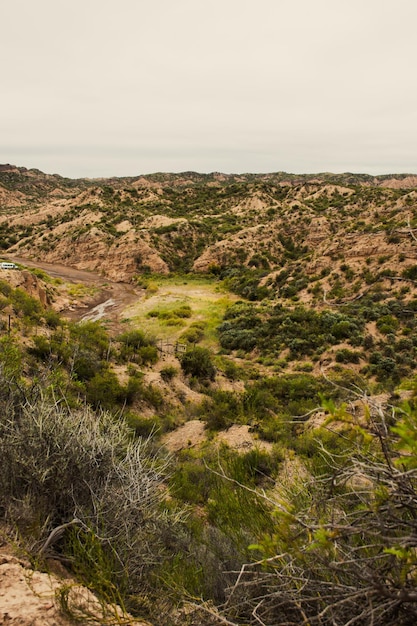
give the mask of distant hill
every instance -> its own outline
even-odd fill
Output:
[[[6,164],[0,166],[0,245],[3,250],[25,257],[99,271],[113,280],[130,281],[136,275],[148,271],[163,273],[176,272],[215,272],[225,275],[243,267],[257,275],[264,285],[281,287],[284,278],[276,279],[285,269],[285,283],[291,293],[307,300],[315,298],[308,281],[300,281],[300,276],[317,277],[314,287],[316,293],[332,291],[332,285],[325,272],[340,270],[339,282],[348,297],[362,273],[400,273],[417,262],[416,241],[413,230],[417,225],[417,176],[406,174],[376,176],[349,173],[339,174],[326,173],[301,175],[282,172],[262,174],[233,174],[184,172],[179,174],[159,173],[134,177],[99,179],[72,179]]]

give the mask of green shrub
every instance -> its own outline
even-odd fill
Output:
[[[252,492],[243,488],[236,488],[236,483],[225,479],[227,477],[249,487],[253,487],[261,476],[257,471],[257,467],[267,467],[268,463],[263,456],[256,451],[252,451],[242,457],[225,446],[220,450],[221,468],[219,472],[218,458],[209,459],[206,463],[208,467],[221,474],[211,475],[211,486],[207,503],[208,520],[234,541],[236,548],[241,552],[242,556],[248,558],[249,554],[248,545],[257,537],[261,536],[263,532],[270,532],[274,527],[274,522],[266,505]]]
[[[352,339],[360,336],[364,326],[364,320],[359,317],[348,314],[330,311],[316,311],[300,306],[290,309],[280,305],[258,308],[254,306],[238,303],[229,309],[224,317],[224,321],[219,327],[220,342],[222,347],[229,350],[239,349],[248,352],[257,347],[263,355],[271,354],[277,356],[286,348],[290,348],[290,359],[298,359],[312,355],[318,350],[337,343],[346,339]]]
[[[158,358],[158,352],[155,343],[156,343],[155,339],[148,336],[141,330],[131,330],[133,331],[128,331],[119,336],[118,339],[121,345],[119,354],[122,361],[131,361],[140,364],[153,364],[157,362]]]
[[[273,443],[282,443],[286,450],[292,447],[295,438],[292,431],[292,426],[288,423],[288,419],[283,418],[278,415],[272,415],[270,414],[260,419],[254,424],[253,428],[261,439]]]
[[[135,330],[129,330],[125,332],[118,336],[117,340],[123,345],[121,350],[123,354],[130,354],[134,353],[134,351],[147,346],[154,345],[156,341],[152,338],[147,336],[145,332],[136,328]]]
[[[193,322],[189,327],[179,338],[179,341],[184,342],[193,343],[197,343],[202,340],[204,336],[204,332],[205,324],[202,322]]]
[[[195,460],[185,460],[179,464],[171,480],[171,487],[175,496],[186,502],[203,505],[206,503],[209,496],[212,477],[206,467]]]
[[[108,354],[110,345],[109,336],[107,332],[100,322],[87,321],[79,324],[69,324],[69,341],[74,349],[77,345],[79,348],[87,353],[94,354],[96,358],[105,359]]]
[[[276,472],[276,460],[266,451],[255,447],[244,454],[238,454],[234,460],[233,476],[237,481],[250,486],[254,486],[265,482],[265,478],[269,478]]]
[[[51,357],[52,353],[51,346],[51,342],[44,336],[34,336],[33,339],[33,346],[28,348],[28,352],[33,355],[38,359],[42,361],[46,361]]]
[[[383,315],[377,320],[376,324],[379,331],[384,334],[395,333],[399,326],[398,319],[392,315]]]
[[[161,429],[161,421],[158,416],[146,417],[141,416],[135,413],[128,411],[130,412],[125,413],[124,417],[126,421],[129,426],[134,432],[137,437],[143,437],[147,438],[152,435],[157,434]]]
[[[180,362],[184,373],[199,380],[214,380],[216,371],[213,363],[210,351],[208,349],[197,346],[196,347],[189,349],[186,353],[181,356]]]
[[[154,309],[147,313],[147,317],[155,317],[169,325],[181,325],[181,321],[185,318],[189,318],[192,314],[192,310],[190,306],[186,304],[184,304],[177,307],[170,309],[164,310]]]
[[[137,354],[137,359],[135,359],[139,364],[148,365],[154,364],[158,361],[159,355],[157,348],[153,345],[147,345],[149,346],[144,346],[138,349]]]
[[[355,327],[349,320],[342,320],[332,325],[330,332],[336,339],[341,340],[349,338],[353,331]]]
[[[21,347],[14,341],[13,337],[8,335],[0,338],[0,363],[2,376],[0,378],[1,382],[19,381],[22,375],[23,356]]]
[[[287,374],[259,380],[247,386],[243,399],[244,408],[248,416],[261,420],[276,415],[302,415],[321,404],[321,394],[325,393],[332,397],[336,390],[329,382],[308,373],[298,373],[296,374]]]
[[[139,394],[142,392],[143,388],[141,377],[134,375],[130,375],[128,381],[125,387],[121,386],[118,398],[117,398],[119,402],[123,402],[124,404],[131,405]]]
[[[100,373],[103,369],[103,362],[93,353],[83,350],[81,350],[76,352],[72,361],[71,368],[71,374],[75,379],[83,382],[91,380],[96,375]]]
[[[119,383],[116,375],[110,371],[105,371],[103,372],[97,373],[88,381],[86,395],[87,400],[93,407],[98,408],[100,407],[109,409],[114,408],[115,405],[124,399],[125,395],[123,387]]]
[[[160,389],[153,385],[143,385],[141,389],[141,399],[152,406],[156,409],[160,409],[164,404],[164,398]]]
[[[177,375],[178,371],[176,367],[174,366],[166,366],[160,370],[160,374],[162,379],[166,382],[170,381]]]
[[[233,424],[241,421],[243,414],[243,407],[241,398],[236,393],[224,390],[215,390],[210,393],[210,397],[203,401],[200,410],[201,416],[205,423],[207,429],[214,431],[226,429]]]
[[[0,280],[0,293],[7,298],[9,298],[12,294],[13,290],[9,283],[5,282],[7,281]]]
[[[22,315],[35,322],[39,322],[43,312],[43,308],[40,301],[30,296],[23,290],[17,287],[11,294],[11,299],[15,312]]]
[[[229,380],[238,380],[244,378],[244,372],[243,368],[239,367],[234,361],[230,360],[224,360],[223,370],[224,374]]]
[[[126,348],[131,347],[129,348],[137,349],[151,345],[152,345],[156,342],[153,339],[147,336],[144,331],[138,329],[134,330],[127,331],[118,337],[118,341],[123,344]]]
[[[403,270],[402,275],[405,278],[413,280],[417,280],[417,264]]]
[[[10,304],[10,300],[7,298],[0,296],[0,311],[2,311]]]
[[[359,352],[348,350],[350,349],[342,348],[344,349],[337,350],[335,356],[335,360],[340,363],[359,363],[361,356]]]
[[[177,316],[183,318],[187,318],[191,317],[192,313],[192,310],[190,306],[186,304],[184,304],[179,307],[174,309],[173,313]]]
[[[55,329],[59,326],[62,325],[62,321],[58,313],[55,311],[51,309],[47,309],[44,314],[43,316],[48,327],[54,329]]]

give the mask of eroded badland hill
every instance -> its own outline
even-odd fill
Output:
[[[402,269],[415,260],[415,241],[412,232],[416,199],[416,176],[378,177],[346,174],[338,175],[293,176],[284,173],[263,175],[181,174],[166,174],[102,180],[71,180],[11,166],[2,166],[0,171],[1,243],[3,250],[20,256],[97,271],[113,280],[127,281],[146,270],[159,273],[180,272],[228,272],[235,266],[263,270],[274,281],[274,274],[286,268],[286,283],[297,283],[297,271],[302,266],[303,274],[313,276],[329,268],[335,270],[347,262],[354,273],[366,266],[372,272],[381,272],[394,264]],[[327,281],[320,281],[325,290]]]

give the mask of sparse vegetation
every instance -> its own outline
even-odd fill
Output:
[[[37,563],[55,555],[103,598],[159,624],[278,626],[282,624],[408,626],[416,622],[416,428],[417,290],[415,190],[388,187],[388,177],[333,176],[178,174],[104,181],[76,181],[0,170],[0,184],[10,192],[20,191],[13,224],[8,211],[0,208],[1,249],[13,252],[61,255],[63,262],[76,264],[72,249],[87,263],[93,240],[102,273],[127,281],[138,300],[110,324],[87,321],[80,323],[64,319],[48,304],[61,291],[68,307],[92,300],[101,288],[108,298],[115,285],[61,284],[40,270],[2,274],[0,283],[0,453],[4,466],[0,482],[0,514],[6,535],[15,537]],[[52,215],[52,208],[28,226],[19,214],[34,215],[58,188],[61,209]]]

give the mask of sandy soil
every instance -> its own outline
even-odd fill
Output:
[[[272,444],[255,438],[248,425],[232,425],[229,429],[219,432],[213,441],[216,445],[223,443],[238,452],[244,453],[256,448],[270,452],[272,449]],[[204,442],[207,438],[204,421],[199,420],[191,420],[174,431],[166,434],[162,440],[167,449],[173,452],[177,452],[186,448],[195,447]]]
[[[10,626],[70,626],[74,624],[74,619],[78,624],[123,625],[151,626],[149,624],[122,613],[119,607],[101,604],[89,590],[81,586],[69,577],[60,578],[56,575],[32,570],[28,562],[24,560],[3,552],[3,547],[0,556],[0,624]],[[68,609],[71,618],[65,614],[64,607]]]

